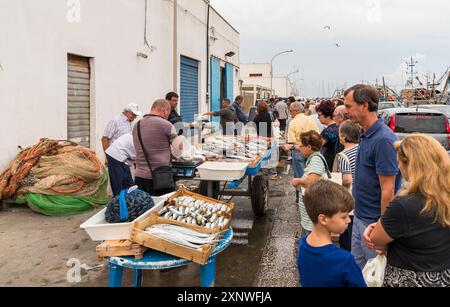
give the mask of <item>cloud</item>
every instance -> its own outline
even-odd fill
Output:
[[[212,5],[232,24],[240,31],[241,62],[268,62],[275,53],[283,50],[294,49],[295,53],[277,58],[274,73],[280,75],[289,73],[295,65],[301,69],[305,88],[310,96],[317,96],[324,92],[323,85],[333,87],[337,84],[350,84],[362,81],[374,82],[377,77],[379,81],[383,75],[393,83],[400,85],[407,80],[402,74],[404,58],[408,55],[415,55],[419,61],[417,70],[422,73],[443,71],[449,64],[448,50],[450,50],[450,19],[448,15],[450,8],[450,1],[432,0],[425,2],[421,0],[411,0],[407,2],[400,0],[341,0],[337,1],[321,0],[212,0]],[[330,25],[330,30],[323,28]]]

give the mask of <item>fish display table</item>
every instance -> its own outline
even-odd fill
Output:
[[[192,165],[187,171],[185,167],[179,167],[178,163],[174,163],[173,169],[177,179],[184,180],[191,180],[200,181],[200,184],[198,193],[208,197],[218,199],[221,195],[228,196],[242,196],[251,198],[252,209],[256,216],[264,216],[268,205],[269,193],[269,182],[263,174],[260,174],[261,169],[268,163],[275,150],[279,151],[279,139],[275,138],[270,144],[269,148],[266,149],[260,157],[258,161],[246,166],[245,171],[236,176],[236,170],[231,167],[241,163],[234,163],[243,161],[229,159],[234,162],[220,160],[206,162],[212,164],[216,163],[221,165],[216,174],[213,168],[208,171],[208,176],[204,177],[199,175],[200,171],[199,165]],[[247,189],[237,189],[245,180],[247,178]],[[227,181],[222,178],[234,178],[231,180]],[[230,169],[227,169],[226,164],[230,163]],[[225,182],[225,186],[221,187],[221,182]]]
[[[153,270],[157,270],[173,268],[184,266],[192,263],[192,261],[187,260],[174,256],[153,250],[148,250],[142,259],[137,260],[133,257],[111,257],[108,259],[109,267],[109,287],[122,287],[123,268],[133,269],[133,287],[141,287],[143,279],[143,270],[149,269]],[[231,227],[225,232],[223,237],[217,245],[205,265],[200,265],[200,287],[213,287],[215,284],[216,262],[216,255],[226,249],[231,243],[233,236],[233,231]]]
[[[225,187],[221,190],[220,182],[210,180],[202,181],[200,185],[200,193],[212,198],[216,198],[221,195],[234,196],[246,196],[251,198],[252,210],[256,216],[264,216],[268,205],[269,195],[269,183],[266,177],[261,174],[259,174],[261,170],[268,162],[273,154],[274,150],[278,150],[278,141],[274,141],[271,145],[266,151],[258,162],[254,165],[250,165],[246,168],[245,173],[242,178],[227,183],[227,190]],[[236,190],[243,183],[246,178],[247,180],[247,190]]]

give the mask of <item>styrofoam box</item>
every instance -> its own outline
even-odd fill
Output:
[[[93,241],[118,240],[127,240],[130,238],[131,228],[132,224],[136,221],[140,221],[148,217],[154,211],[160,210],[163,206],[166,199],[174,193],[170,193],[159,197],[152,197],[155,204],[155,206],[131,222],[125,223],[116,223],[118,224],[108,223],[105,218],[106,207],[81,225],[80,226],[81,229],[84,229]]]
[[[197,167],[199,174],[201,180],[224,181],[232,181],[241,179],[244,175],[249,163],[243,163],[221,162],[206,162]]]

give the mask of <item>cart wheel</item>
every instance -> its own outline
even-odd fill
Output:
[[[199,191],[198,193],[200,194],[208,197],[207,182],[208,181],[200,181]],[[218,199],[219,195],[220,187],[220,181],[214,181],[213,184],[213,197],[211,198]]]
[[[268,194],[269,187],[268,180],[262,175],[258,175],[253,178],[251,194],[251,202],[253,211],[255,215],[260,217],[265,215],[266,208],[268,204],[268,198],[269,192]]]

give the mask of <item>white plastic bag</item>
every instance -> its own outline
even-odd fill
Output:
[[[384,279],[385,270],[387,262],[387,259],[385,255],[378,255],[377,257],[369,260],[362,271],[364,279],[368,287],[381,287],[383,283]]]

